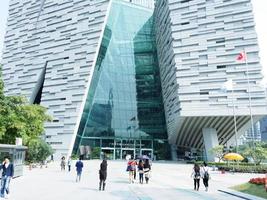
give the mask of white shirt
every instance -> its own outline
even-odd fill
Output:
[[[9,164],[10,163],[5,163],[5,168],[8,168]]]
[[[204,166],[202,167],[201,168],[201,173],[202,179],[204,177],[204,173],[207,172],[208,172],[209,175],[209,167],[208,166]]]

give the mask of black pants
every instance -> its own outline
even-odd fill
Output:
[[[209,179],[203,179],[203,183],[206,188],[208,187],[208,183]]]
[[[106,186],[105,179],[100,179],[99,188],[99,190],[102,190],[100,189],[105,190],[105,184]]]
[[[139,179],[140,183],[143,183],[143,173],[139,173]]]
[[[71,169],[71,165],[68,165],[68,170],[70,173]]]
[[[134,180],[136,180],[136,170],[134,170]]]
[[[200,180],[201,179],[194,179],[194,190],[199,190]]]

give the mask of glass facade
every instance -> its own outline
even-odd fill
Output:
[[[73,154],[83,154],[81,149],[87,146],[96,157],[104,154],[110,159],[122,159],[127,155],[137,156],[144,154],[157,159],[170,159],[170,154],[168,142],[161,91],[159,70],[158,66],[153,27],[153,11],[146,8],[121,1],[113,1],[101,45],[98,57],[85,106],[75,142]]]

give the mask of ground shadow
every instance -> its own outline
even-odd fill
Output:
[[[84,190],[95,191],[96,192],[100,190],[96,188],[84,187],[79,187],[79,189]]]

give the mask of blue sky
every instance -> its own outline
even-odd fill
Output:
[[[267,82],[267,33],[266,22],[265,22],[267,18],[267,1],[265,0],[251,0],[253,4],[256,26],[256,30],[258,34],[259,43],[260,51],[261,63],[263,67],[263,73],[265,76],[266,81],[264,82]],[[5,36],[5,30],[8,12],[8,6],[9,0],[0,0],[1,1],[0,6],[0,58],[2,54],[2,53],[4,34]]]

